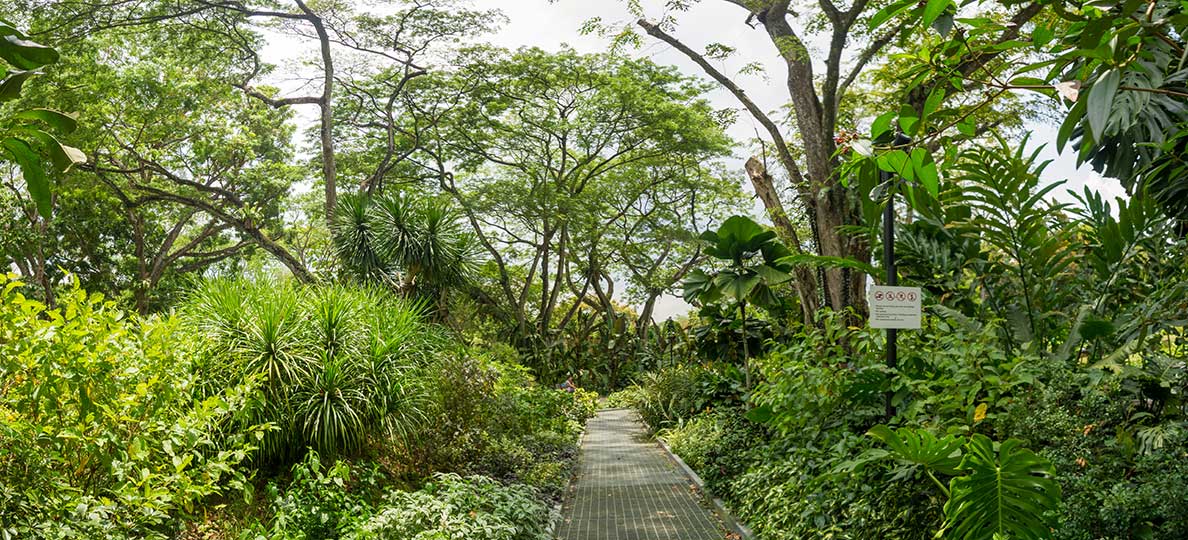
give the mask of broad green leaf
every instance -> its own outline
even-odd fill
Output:
[[[975,121],[972,117],[968,117],[957,124],[957,128],[960,133],[969,137],[972,137],[976,135],[976,125]]]
[[[1088,92],[1086,105],[1089,125],[1094,141],[1100,141],[1107,126],[1114,100],[1120,81],[1120,72],[1116,69],[1111,69],[1101,76]]]
[[[763,280],[758,274],[749,272],[738,273],[728,270],[722,272],[714,279],[714,283],[717,288],[721,290],[723,294],[737,301],[742,301],[747,299],[751,292]]]
[[[871,17],[868,23],[869,28],[876,29],[888,20],[917,5],[916,0],[900,0],[885,7]]]
[[[953,434],[940,439],[925,429],[901,428],[895,431],[884,425],[876,425],[866,433],[887,445],[891,452],[891,457],[907,463],[919,465],[946,475],[954,475],[959,473],[958,466],[962,460],[961,449],[966,440]]]
[[[19,112],[13,116],[13,118],[20,119],[40,121],[62,134],[67,134],[73,132],[77,127],[77,122],[74,116],[51,109],[39,108]]]
[[[25,81],[38,73],[31,71],[18,71],[9,71],[7,77],[0,81],[0,102],[13,100],[19,96],[22,87]]]
[[[48,152],[52,162],[59,172],[67,172],[73,165],[85,163],[87,159],[84,153],[79,149],[63,144],[54,136],[44,131],[30,127],[21,127],[13,130],[17,134],[38,140],[43,148]]]
[[[871,133],[871,140],[878,140],[891,131],[892,121],[896,118],[896,113],[893,111],[889,111],[880,115],[872,122]]]
[[[904,133],[909,134],[915,133],[915,131],[919,123],[919,114],[909,105],[904,103],[899,112],[898,122],[900,127]]]
[[[19,69],[28,70],[36,69],[55,62],[60,58],[57,51],[50,47],[33,42],[11,33],[0,38],[0,57],[11,65]]]
[[[936,112],[943,101],[946,95],[944,88],[941,86],[936,86],[929,94],[925,102],[923,110],[923,116],[926,117]]]
[[[924,26],[931,26],[950,4],[952,0],[929,0],[925,6],[921,21]]]
[[[767,283],[771,285],[779,284],[787,281],[791,279],[790,275],[777,269],[765,264],[754,267],[755,272]]]
[[[1050,516],[1059,507],[1061,497],[1060,488],[1054,477],[1055,471],[1051,463],[1022,446],[1021,440],[1012,439],[1002,442],[996,452],[994,443],[985,435],[975,434],[965,448],[965,453],[958,468],[968,474],[950,480],[950,498],[944,508],[946,523],[943,537],[964,540],[988,540],[1000,536],[1021,540],[1037,540],[1050,538],[1053,524]]]
[[[1034,47],[1041,48],[1051,42],[1055,35],[1055,33],[1052,28],[1046,25],[1040,24],[1034,28],[1032,35],[1032,42]]]
[[[880,169],[885,171],[907,176],[906,175],[909,163],[909,157],[907,153],[902,150],[897,149],[883,154],[878,157],[877,162]]]
[[[765,423],[771,420],[774,416],[772,408],[770,405],[764,405],[750,410],[744,415],[748,420],[757,423]]]
[[[1056,143],[1058,151],[1063,151],[1066,143],[1070,140],[1077,126],[1084,117],[1086,109],[1086,100],[1080,100],[1075,102],[1058,130]]]
[[[0,146],[5,150],[7,155],[20,167],[29,193],[36,205],[39,212],[44,218],[49,219],[52,213],[52,200],[49,182],[41,163],[41,159],[28,143],[20,139],[10,137],[0,141]]]
[[[936,165],[928,151],[924,148],[920,147],[912,148],[911,158],[913,171],[917,180],[934,199],[939,195],[939,180]]]

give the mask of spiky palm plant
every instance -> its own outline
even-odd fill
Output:
[[[320,453],[332,455],[339,453],[352,451],[360,447],[372,422],[373,405],[357,368],[349,358],[337,358],[325,354],[321,359],[319,368],[303,383],[294,396],[296,415],[302,422],[301,433],[306,443]]]
[[[446,291],[465,285],[477,269],[479,254],[474,237],[456,211],[443,201],[431,199],[421,200],[406,194],[395,193],[372,197],[360,194],[343,196],[331,225],[336,252],[345,269],[360,281],[383,284],[405,294],[430,299],[440,307]]]
[[[210,380],[215,388],[250,380],[258,381],[257,392],[232,430],[265,423],[274,427],[260,442],[256,458],[259,463],[292,462],[309,446],[328,456],[357,450],[366,440],[405,436],[426,419],[427,395],[418,381],[418,369],[441,343],[438,332],[424,323],[424,308],[415,302],[396,298],[381,289],[340,286],[299,287],[288,282],[213,281],[199,286],[182,312],[203,347],[202,378]]]

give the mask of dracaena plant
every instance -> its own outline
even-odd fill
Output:
[[[14,163],[20,168],[26,187],[40,214],[47,219],[51,216],[52,208],[51,184],[46,165],[47,160],[60,175],[76,164],[86,162],[86,157],[80,150],[61,143],[58,138],[75,130],[77,125],[72,115],[46,108],[31,108],[0,116],[0,160]],[[39,73],[38,69],[56,62],[59,56],[55,49],[34,42],[7,22],[0,20],[0,83],[0,103],[17,99],[25,82]]]
[[[777,240],[775,231],[764,228],[746,216],[733,216],[724,221],[717,231],[707,231],[700,236],[705,245],[705,253],[723,263],[722,268],[712,274],[700,269],[690,272],[684,282],[684,298],[692,303],[711,304],[726,301],[737,304],[743,327],[746,328],[748,303],[765,307],[778,303],[773,287],[790,280],[789,265],[781,260],[791,255],[790,251]],[[745,338],[743,342],[746,386],[750,388],[749,347]]]

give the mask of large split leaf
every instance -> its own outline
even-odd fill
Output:
[[[959,474],[958,466],[962,459],[961,448],[965,443],[964,439],[954,434],[939,438],[927,430],[921,429],[901,428],[894,431],[883,425],[878,425],[868,430],[868,435],[878,439],[887,445],[891,452],[890,456],[900,461],[925,467],[947,475]]]
[[[958,468],[968,473],[964,476],[953,478],[950,483],[951,499],[945,504],[946,526],[944,538],[967,540],[992,540],[999,537],[1026,540],[1051,538],[1052,516],[1061,500],[1060,487],[1054,479],[1054,469],[1050,462],[1022,446],[1021,441],[1012,438],[1002,443],[995,450],[995,445],[988,437],[979,434],[973,436],[967,445],[965,455]]]

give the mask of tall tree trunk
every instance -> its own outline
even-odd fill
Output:
[[[799,253],[803,251],[797,232],[776,192],[773,179],[764,165],[756,157],[752,157],[745,163],[745,169],[757,194],[764,205],[770,218],[784,243],[793,251]],[[802,319],[805,324],[811,324],[815,313],[819,310],[818,281],[812,271],[804,265],[797,265],[794,270],[794,285],[797,291],[802,313]]]
[[[318,102],[320,113],[320,125],[319,134],[321,149],[326,216],[327,222],[331,220],[337,204],[336,181],[336,165],[333,136],[333,111],[332,104],[334,77],[334,68],[330,40],[322,19],[301,0],[294,1],[313,26],[318,37],[323,65],[323,92]]]

